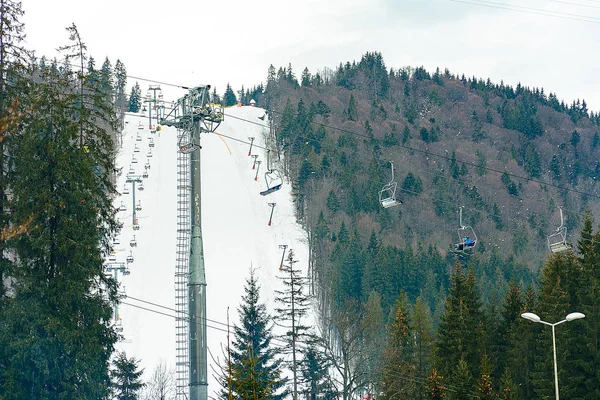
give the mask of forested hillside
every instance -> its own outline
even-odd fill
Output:
[[[548,331],[518,318],[526,308],[552,320],[562,319],[568,312],[595,309],[598,280],[596,271],[578,268],[596,253],[590,217],[600,211],[597,181],[600,176],[600,115],[588,110],[584,100],[565,105],[556,94],[519,84],[515,87],[438,70],[430,72],[421,67],[387,68],[380,53],[366,53],[360,61],[341,63],[336,70],[304,71],[298,79],[291,67],[269,68],[266,87],[240,93],[243,104],[253,98],[269,111],[278,140],[278,151],[296,193],[297,215],[309,232],[313,289],[319,299],[323,325],[338,332],[335,346],[344,347],[346,339],[357,333],[362,339],[362,356],[347,365],[369,365],[362,387],[398,384],[397,379],[411,379],[404,399],[425,394],[426,378],[438,380],[452,399],[477,392],[479,378],[488,375],[495,393],[512,388],[514,398],[540,398],[551,378],[548,352],[534,351],[534,347],[548,349]],[[579,241],[579,252],[550,256],[546,238],[560,226],[559,206],[563,209],[570,242]],[[463,207],[463,225],[471,226],[479,239],[473,255],[459,258],[448,249],[459,240],[459,207]],[[382,347],[365,343],[366,331],[385,332],[378,340],[389,343],[382,359],[393,363],[400,345],[405,372],[393,372],[378,363]],[[391,178],[390,161],[394,162],[400,206],[385,209],[379,203],[378,193]],[[590,329],[594,330],[590,364],[598,369],[597,322],[589,318],[561,328],[570,335]],[[564,376],[578,376],[581,382],[571,387],[584,393],[598,393],[593,371],[580,372],[576,366]],[[338,324],[348,312],[369,323],[367,328],[360,323],[346,331]],[[574,289],[577,279],[583,279],[585,288]],[[581,389],[584,381],[595,389]],[[579,233],[586,220],[583,239]]]

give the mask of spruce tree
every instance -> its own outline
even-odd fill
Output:
[[[129,99],[129,112],[138,113],[140,110],[142,102],[142,98],[141,89],[138,82],[136,82],[136,84],[132,87],[131,92]]]
[[[229,83],[228,82],[223,98],[224,106],[226,107],[233,106],[237,104],[237,100],[235,94],[232,89]]]
[[[382,356],[381,369],[381,378],[379,389],[381,399],[414,398],[415,392],[415,366],[411,359],[412,347],[412,338],[413,334],[410,325],[406,296],[403,293],[397,301],[392,321],[388,326],[388,336]]]
[[[139,392],[147,385],[140,380],[144,370],[139,370],[139,361],[134,358],[128,358],[124,352],[119,352],[113,362],[113,368],[111,371],[112,384],[114,395],[116,400],[137,400],[139,397]]]
[[[478,291],[475,287],[475,278],[470,270],[466,274],[462,272],[460,264],[457,262],[451,278],[451,283],[444,312],[438,330],[438,337],[435,347],[436,366],[443,376],[451,376],[461,359],[467,365],[470,377],[478,375],[482,350],[482,345],[481,308]]]
[[[303,353],[303,358],[300,363],[302,375],[301,393],[304,393],[308,400],[327,399],[337,399],[336,394],[329,375],[329,369],[331,365],[323,353],[323,349],[318,346],[316,342],[309,342]]]
[[[112,303],[117,300],[115,282],[103,274],[102,256],[109,251],[112,237],[118,227],[111,198],[117,193],[110,177],[115,173],[113,146],[105,124],[115,120],[105,106],[108,102],[99,94],[87,91],[84,98],[74,91],[72,83],[85,77],[71,75],[68,70],[59,71],[51,66],[39,71],[39,81],[22,100],[29,105],[29,112],[22,122],[19,142],[15,144],[14,174],[18,177],[12,186],[11,209],[12,223],[18,226],[31,221],[32,230],[16,238],[13,243],[16,264],[11,273],[13,279],[12,296],[4,308],[0,328],[0,345],[3,363],[0,369],[0,396],[4,399],[31,398],[68,398],[97,399],[106,396],[109,381],[108,364],[117,336],[111,327]],[[85,152],[80,143],[82,138],[89,139],[89,151]]]
[[[275,318],[276,324],[285,329],[285,333],[281,338],[285,344],[281,349],[281,354],[286,354],[291,356],[291,360],[288,364],[292,372],[292,399],[298,400],[298,389],[299,379],[298,374],[300,358],[300,347],[312,339],[310,334],[308,325],[303,324],[302,320],[308,313],[310,306],[310,302],[309,297],[305,294],[306,280],[301,274],[301,271],[294,266],[298,262],[294,257],[293,249],[290,249],[288,254],[287,261],[281,270],[281,276],[277,276],[282,282],[284,286],[284,291],[276,290],[276,303],[281,305],[275,309],[277,317]]]
[[[232,390],[237,399],[246,399],[254,397],[244,397],[249,393],[256,393],[259,388],[265,397],[257,397],[276,400],[284,398],[286,393],[280,393],[285,381],[281,374],[281,362],[276,356],[275,350],[271,343],[273,337],[271,319],[267,312],[265,304],[260,302],[258,281],[252,269],[244,288],[245,294],[238,310],[241,320],[239,325],[234,325],[234,338],[231,349],[232,371]]]

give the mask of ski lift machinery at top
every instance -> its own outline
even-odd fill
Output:
[[[261,195],[265,196],[281,189],[283,181],[281,174],[278,170],[271,167],[270,160],[270,150],[267,150],[267,171],[265,174],[265,181],[267,188],[266,190],[260,192]]]
[[[558,207],[560,214],[561,223],[559,227],[551,234],[547,238],[549,250],[553,253],[557,253],[571,249],[573,246],[572,244],[567,242],[567,229],[564,225],[564,220],[563,216],[562,207]]]
[[[392,173],[391,181],[383,187],[379,194],[379,201],[384,208],[388,208],[402,204],[402,201],[396,199],[396,195],[397,183],[394,179],[394,165],[392,161],[389,161],[391,165],[391,169]]]
[[[454,246],[453,251],[463,254],[468,254],[472,250],[473,250],[477,243],[477,237],[472,227],[463,225],[462,216],[463,206],[461,206],[459,210],[459,221],[460,227],[458,230],[458,234],[459,240]]]

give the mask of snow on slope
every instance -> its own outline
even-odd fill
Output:
[[[227,108],[225,120],[217,130],[217,134],[202,134],[202,221],[207,287],[207,305],[209,360],[209,394],[218,392],[220,388],[213,376],[213,357],[223,359],[222,351],[227,343],[225,323],[229,306],[231,324],[238,322],[237,310],[251,266],[255,269],[261,289],[261,296],[271,313],[274,307],[275,289],[282,286],[277,278],[282,252],[278,245],[286,244],[295,251],[296,266],[306,272],[308,264],[308,248],[303,230],[295,221],[290,185],[286,182],[281,190],[265,197],[258,193],[266,188],[264,177],[267,154],[255,146],[252,151],[262,162],[256,182],[252,158],[248,156],[249,146],[223,136],[229,136],[245,141],[255,136],[255,144],[262,146],[267,129],[261,126],[227,116],[233,116],[260,124],[265,113],[263,109],[252,107]],[[132,250],[135,260],[131,267],[131,274],[122,278],[128,298],[124,301],[174,315],[171,311],[135,301],[134,297],[174,309],[174,280],[176,225],[176,129],[163,127],[163,130],[153,136],[156,144],[148,179],[144,179],[145,190],[135,196],[141,199],[143,208],[139,215],[141,229],[135,233],[139,245]],[[175,366],[175,322],[172,318],[123,304],[120,312],[123,322],[125,341],[119,344],[119,349],[142,360],[141,366],[146,369],[146,380],[161,358],[170,366]],[[147,119],[128,114],[123,139],[123,148],[118,158],[119,165],[124,167],[118,188],[122,190],[135,144],[140,147],[139,162],[132,165],[139,174],[143,173],[150,134]],[[128,208],[124,222],[117,259],[124,261],[129,252],[129,240],[133,234],[131,220],[131,193],[116,200],[116,206],[123,200]],[[276,203],[272,226],[267,226],[271,209],[267,203]],[[134,141],[138,131],[143,138],[142,142]],[[144,129],[138,130],[138,122],[144,123]]]

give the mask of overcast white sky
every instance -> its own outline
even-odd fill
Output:
[[[569,102],[577,98],[585,98],[591,110],[600,110],[600,80],[598,76],[600,61],[600,0],[488,0],[485,7],[446,0],[306,0],[302,1],[274,0],[176,0],[164,1],[142,0],[22,0],[28,47],[39,55],[55,55],[54,49],[69,42],[66,28],[74,21],[99,67],[107,55],[113,64],[119,58],[125,63],[129,75],[186,85],[211,84],[222,94],[228,81],[235,90],[265,81],[269,65],[286,66],[291,63],[298,77],[305,66],[312,72],[325,67],[335,68],[340,62],[358,60],[367,51],[381,51],[388,68],[423,65],[429,70],[448,68],[453,72],[515,84],[520,81],[525,85],[541,87]],[[594,23],[532,14],[536,9],[585,16]],[[526,13],[499,9],[504,4],[518,5]],[[183,91],[167,91],[165,98],[171,100],[183,95]],[[463,0],[470,3],[485,4],[478,0]],[[139,81],[144,90],[149,83]]]

